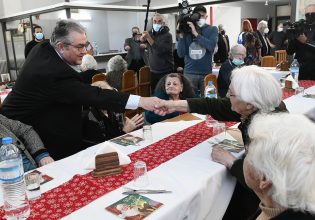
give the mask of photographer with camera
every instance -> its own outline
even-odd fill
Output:
[[[291,55],[295,53],[295,57],[298,61],[300,66],[299,73],[299,80],[315,80],[315,33],[314,29],[315,23],[315,4],[309,4],[305,9],[305,13],[306,21],[301,21],[291,24],[287,31],[289,42],[287,50],[287,54]]]
[[[173,44],[172,36],[168,28],[165,23],[165,19],[163,15],[156,13],[152,19],[153,24],[151,32],[144,31],[140,39],[141,42],[146,42],[147,47],[148,51],[148,56],[149,64],[151,72],[151,90],[154,90],[156,85],[161,78],[169,73],[173,72],[174,66],[174,61],[173,54],[172,50]]]
[[[204,89],[204,78],[206,74],[212,73],[212,60],[214,49],[217,43],[218,37],[218,31],[217,27],[206,24],[207,12],[206,8],[200,5],[195,7],[191,15],[187,16],[178,23],[177,29],[180,33],[179,34],[179,39],[177,51],[179,57],[185,57],[185,61],[184,74],[191,82],[194,88],[196,94],[203,93]],[[197,14],[200,19],[195,19]],[[185,29],[185,25],[189,27]]]
[[[126,39],[124,44],[124,48],[127,53],[126,60],[127,58],[128,65],[128,69],[133,70],[137,73],[141,67],[145,66],[146,62],[146,57],[145,53],[146,45],[140,42],[140,39],[141,35],[139,27],[135,26],[133,27],[132,28],[132,37]]]

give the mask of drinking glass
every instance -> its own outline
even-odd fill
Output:
[[[134,185],[137,187],[143,187],[149,184],[149,180],[148,179],[146,163],[142,161],[137,161],[134,165]]]
[[[206,115],[206,123],[207,127],[212,128],[214,127],[214,123],[215,125],[218,121],[214,119],[209,115]]]
[[[295,90],[295,94],[298,95],[296,94],[302,93],[303,96],[304,92],[304,87],[297,87]]]
[[[219,134],[223,133],[225,139],[226,133],[226,127],[224,122],[216,122],[218,123],[214,124],[213,129],[213,136],[215,136]]]
[[[25,175],[25,180],[27,191],[28,198],[31,200],[34,200],[40,197],[41,195],[40,185],[41,179],[41,175],[40,173],[32,172]]]
[[[152,133],[152,129],[151,125],[144,125],[143,128],[143,137],[144,141],[148,142],[152,142],[153,140]]]

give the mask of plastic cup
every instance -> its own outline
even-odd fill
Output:
[[[40,185],[41,179],[41,174],[33,172],[25,175],[25,179],[26,187],[27,191],[28,199],[33,200],[34,200],[40,197],[41,195]]]
[[[224,122],[216,122],[218,123],[214,124],[213,129],[213,136],[220,135],[218,134],[224,133],[224,139],[226,135],[226,127]]]
[[[143,187],[148,185],[149,183],[147,172],[147,170],[146,163],[142,161],[137,161],[134,165],[134,185],[137,187]]]
[[[151,125],[144,125],[143,128],[143,138],[145,142],[152,142],[153,140],[152,133],[152,129]]]

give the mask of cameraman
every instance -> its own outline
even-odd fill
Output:
[[[200,13],[200,18],[198,22],[196,27],[194,23],[188,21],[187,23],[192,31],[188,33],[180,33],[177,51],[179,57],[185,57],[185,61],[184,74],[191,82],[194,88],[196,94],[203,94],[204,90],[204,78],[206,74],[212,73],[212,60],[214,49],[217,43],[218,37],[218,31],[217,27],[211,26],[206,24],[207,12],[205,6],[196,6],[193,11],[193,13]],[[180,31],[178,25],[176,30]]]
[[[315,34],[314,30],[311,31],[313,32],[300,34],[299,36],[294,39],[289,41],[287,52],[290,56],[291,55],[295,53],[295,57],[298,61],[300,65],[299,74],[299,80],[315,80],[315,53],[314,34]],[[307,25],[313,24],[315,21],[315,4],[310,4],[305,8],[305,12],[306,20]]]

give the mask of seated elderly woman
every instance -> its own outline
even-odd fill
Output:
[[[250,140],[248,137],[247,129],[254,115],[261,113],[272,113],[286,111],[286,107],[282,101],[282,92],[279,84],[272,75],[262,68],[253,65],[240,68],[234,69],[232,73],[232,78],[227,97],[223,98],[199,98],[175,101],[161,101],[154,113],[162,115],[176,111],[187,112],[194,112],[202,114],[209,114],[215,119],[221,121],[232,121],[241,122],[238,127],[242,134],[243,141],[245,146],[249,144]],[[243,163],[243,159],[237,160],[231,153],[220,148],[213,148],[212,153],[212,157],[214,161],[224,164],[229,170],[231,174],[237,178],[238,183],[228,209],[225,215],[225,219],[229,219],[228,216],[234,219],[246,219],[258,206],[258,199],[247,187],[244,178],[242,169]]]
[[[161,99],[168,100],[178,100],[195,97],[195,94],[192,86],[190,82],[183,75],[176,73],[171,73],[161,78],[161,79],[158,83],[155,89],[153,96],[155,96]],[[146,121],[152,124],[164,120],[171,118],[172,118],[179,115],[179,112],[175,112],[162,116],[158,115],[151,111],[146,111],[145,113]]]
[[[107,75],[106,76],[106,80],[111,87],[115,88],[119,91],[121,91],[122,81],[123,74],[127,69],[127,63],[120,55],[116,55],[109,60],[107,65],[108,69]]]
[[[83,71],[80,74],[81,77],[83,82],[89,84],[93,83],[92,82],[92,77],[97,74],[102,72],[97,70],[97,63],[93,56],[87,54],[83,56],[81,65],[80,66],[81,71]]]
[[[231,76],[232,70],[243,65],[244,65],[244,59],[246,56],[246,49],[243,45],[239,44],[232,46],[229,55],[229,57],[221,66],[218,77],[218,93],[220,97],[225,97],[227,93],[231,80]]]
[[[246,183],[257,195],[261,201],[259,206],[261,210],[251,219],[275,219],[273,220],[287,219],[310,220],[315,218],[315,138],[314,134],[315,128],[315,124],[302,115],[284,114],[265,115],[261,115],[254,118],[249,128],[249,136],[251,140],[248,153],[245,159],[243,168]]]
[[[21,121],[12,120],[0,114],[0,137],[2,143],[2,138],[7,137],[12,137],[13,143],[21,152],[23,160],[23,167],[25,172],[47,164],[55,161],[50,157],[48,152],[40,138],[33,128],[20,122]]]
[[[127,117],[123,118],[123,113],[116,113],[111,111],[99,109],[95,107],[91,107],[87,110],[83,112],[83,141],[86,146],[94,145],[105,141],[130,132],[143,125],[144,119],[142,115],[137,114],[130,119]],[[107,82],[103,81],[99,81],[92,84],[92,86],[98,87],[102,89],[113,89]]]

